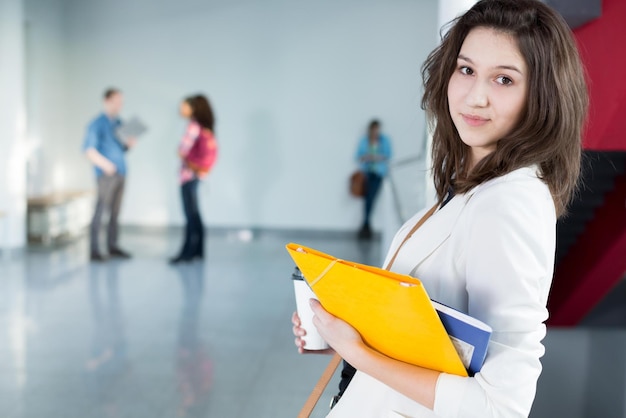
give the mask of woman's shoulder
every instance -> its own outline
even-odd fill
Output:
[[[189,120],[188,124],[187,125],[187,129],[191,129],[200,130],[201,128],[201,126],[197,121],[193,120]]]
[[[497,193],[514,194],[521,192],[519,191],[529,189],[536,192],[550,193],[547,184],[541,178],[540,172],[538,166],[530,166],[517,169],[499,177],[490,180],[476,187],[472,195],[489,194],[497,190]]]
[[[195,140],[196,139],[203,133],[203,129],[201,125],[196,121],[192,120],[190,120],[187,125],[186,132],[186,136],[190,138]]]
[[[476,187],[470,194],[470,198],[469,205],[475,207],[488,207],[496,211],[497,207],[507,210],[514,209],[518,210],[523,209],[530,209],[531,207],[548,209],[554,211],[554,202],[548,186],[541,178],[538,166],[530,166],[517,169],[507,174],[488,181]]]

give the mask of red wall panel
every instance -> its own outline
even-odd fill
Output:
[[[588,76],[590,96],[590,112],[584,145],[585,149],[598,150],[626,150],[626,0],[603,0],[601,17],[574,31]]]

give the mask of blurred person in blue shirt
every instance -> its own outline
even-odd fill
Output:
[[[366,177],[364,203],[364,219],[359,234],[359,238],[364,239],[370,239],[372,235],[370,220],[373,208],[384,177],[388,174],[389,168],[389,164],[392,154],[392,149],[390,139],[385,135],[381,133],[381,123],[377,120],[372,120],[368,126],[367,134],[359,141],[356,157],[362,171]]]
[[[83,150],[88,159],[94,166],[97,182],[97,202],[90,229],[90,257],[92,261],[103,261],[107,258],[99,251],[99,235],[103,213],[106,211],[109,215],[107,241],[109,257],[129,258],[130,254],[120,249],[117,244],[118,236],[118,218],[125,185],[126,170],[125,153],[136,144],[136,138],[130,138],[124,142],[118,135],[117,131],[121,124],[119,117],[123,104],[123,95],[121,91],[111,87],[104,92],[103,112],[89,123],[84,141]]]

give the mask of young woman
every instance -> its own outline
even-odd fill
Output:
[[[180,115],[189,120],[185,134],[181,140],[178,151],[181,159],[180,178],[182,201],[186,220],[185,237],[182,248],[177,256],[169,261],[173,264],[190,261],[196,258],[202,259],[204,255],[204,227],[199,209],[197,188],[199,181],[207,175],[217,156],[217,144],[213,133],[214,127],[214,117],[212,109],[206,97],[202,95],[187,97],[180,105]],[[195,159],[191,159],[201,154],[200,163]]]
[[[358,235],[359,239],[370,239],[372,235],[370,221],[371,215],[381,184],[389,169],[389,161],[391,157],[392,150],[389,138],[381,133],[380,128],[380,122],[377,120],[373,120],[368,124],[367,134],[359,142],[356,155],[361,171],[366,175],[366,192],[364,198],[364,217],[362,225]]]
[[[583,71],[573,37],[565,22],[548,6],[533,0],[481,0],[456,21],[422,67],[425,86],[423,104],[433,128],[433,172],[439,202],[433,215],[401,245],[424,212],[419,213],[399,230],[391,246],[385,265],[397,254],[390,270],[420,278],[431,298],[465,312],[494,328],[485,364],[474,377],[464,378],[403,363],[371,350],[350,325],[326,312],[318,302],[311,302],[316,314],[315,325],[332,348],[359,371],[328,417],[528,417],[533,402],[544,348],[541,342],[545,335],[546,303],[553,273],[556,218],[564,213],[578,179],[581,149],[581,133],[588,103]],[[306,349],[300,337],[306,333],[295,314],[293,318],[296,344],[302,353]]]

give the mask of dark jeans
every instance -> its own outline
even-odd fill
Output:
[[[364,198],[364,216],[363,227],[369,227],[371,215],[383,178],[377,174],[370,172],[366,172],[366,194]]]
[[[90,228],[90,233],[91,237],[90,241],[91,253],[99,253],[99,237],[101,226],[103,213],[107,212],[109,216],[107,238],[107,245],[109,250],[117,248],[118,232],[118,218],[125,186],[125,177],[118,174],[111,176],[103,175],[98,178],[97,183],[97,190],[98,194],[95,212],[93,216]]]
[[[185,183],[181,186],[181,190],[184,213],[186,218],[185,237],[183,247],[179,255],[180,257],[187,258],[204,255],[204,227],[199,209],[198,196],[197,190],[199,181],[198,178]]]

